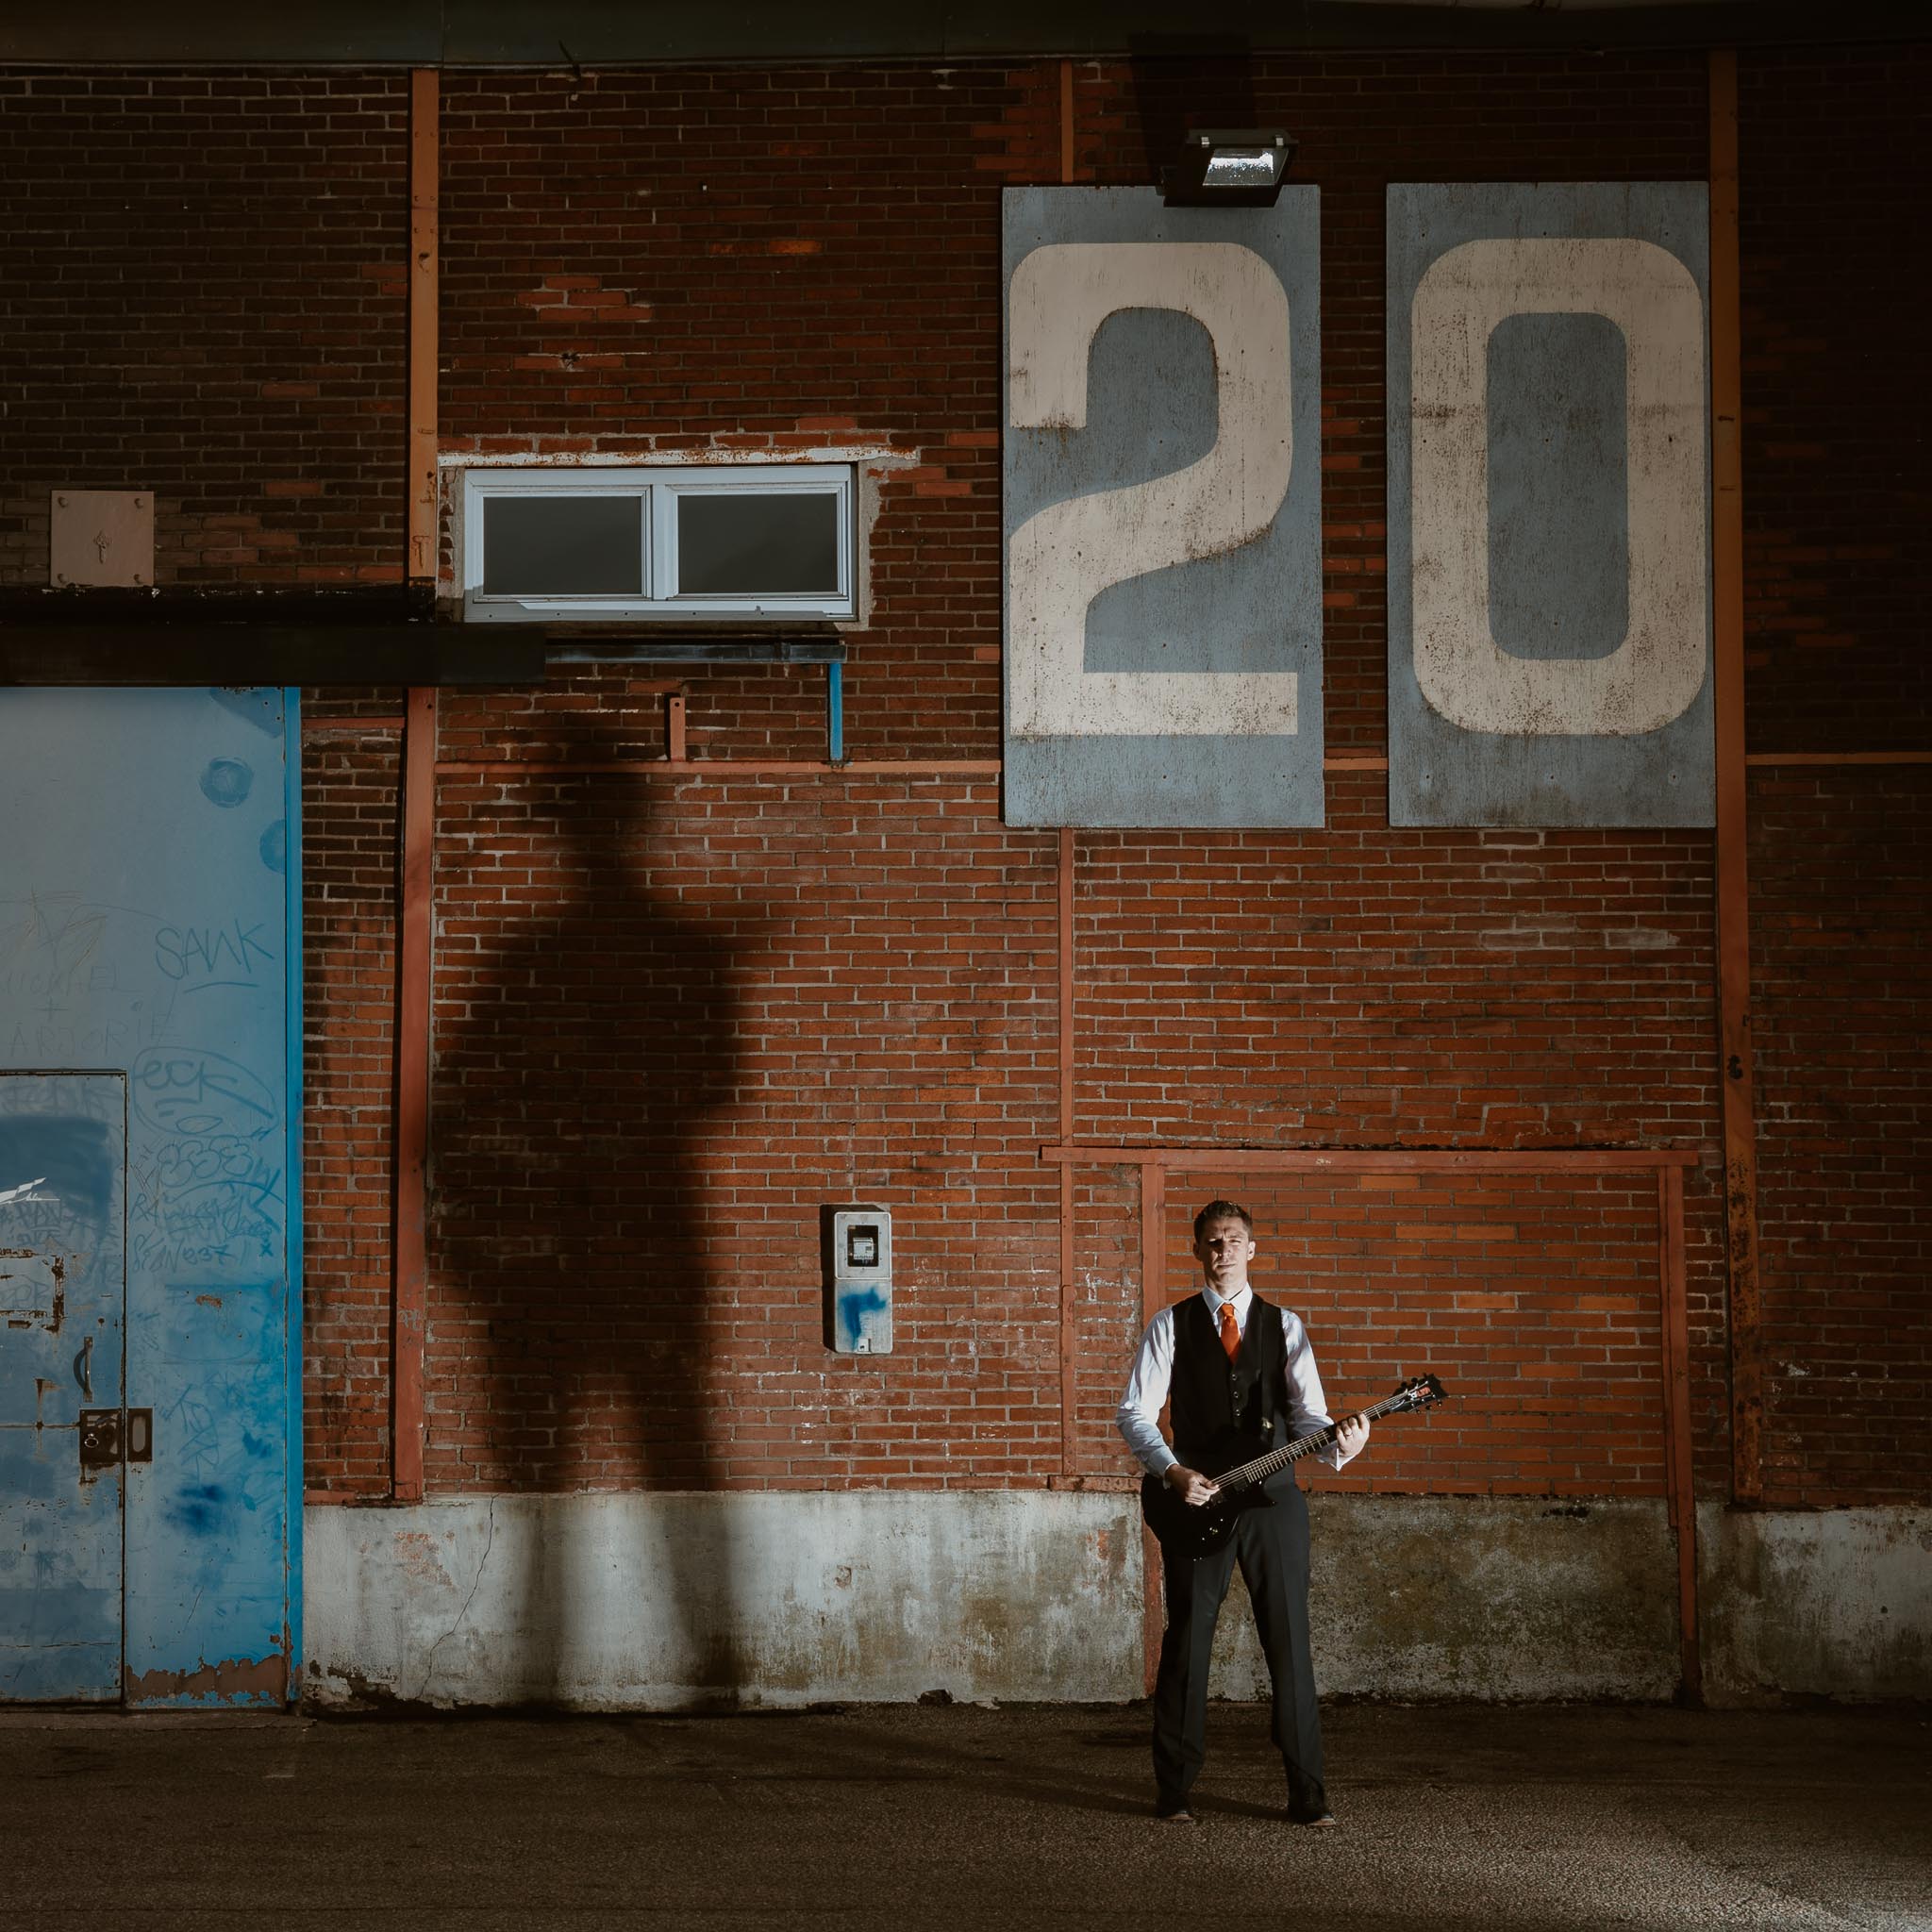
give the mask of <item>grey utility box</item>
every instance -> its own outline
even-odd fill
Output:
[[[824,1322],[826,1345],[842,1354],[884,1354],[892,1351],[892,1276],[891,1210],[872,1204],[822,1208],[822,1246],[824,1273]]]

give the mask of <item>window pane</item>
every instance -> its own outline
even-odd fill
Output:
[[[677,494],[677,583],[680,595],[783,596],[828,596],[839,592],[839,500],[832,492],[764,494],[743,491],[725,494]]]
[[[597,497],[573,494],[552,497],[508,495],[485,497],[483,593],[517,596],[643,594],[641,497]]]

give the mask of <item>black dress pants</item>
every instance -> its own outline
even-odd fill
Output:
[[[1208,1675],[1215,1626],[1237,1560],[1246,1584],[1273,1684],[1273,1740],[1282,1754],[1291,1807],[1318,1810],[1324,1803],[1320,1723],[1308,1635],[1308,1519],[1305,1499],[1291,1472],[1284,1472],[1265,1487],[1273,1505],[1243,1511],[1230,1543],[1205,1558],[1164,1557],[1166,1621],[1154,1701],[1153,1759],[1158,1790],[1165,1803],[1184,1800],[1204,1763]]]

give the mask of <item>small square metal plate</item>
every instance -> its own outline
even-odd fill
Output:
[[[154,574],[154,498],[150,491],[104,491],[56,490],[50,493],[50,579],[55,586],[151,586]]]

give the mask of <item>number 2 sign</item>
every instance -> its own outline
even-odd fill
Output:
[[[1006,194],[1006,818],[1014,824],[1299,826],[1322,824],[1318,192],[1296,187],[1273,209],[1165,210],[1155,190],[1018,190]]]

